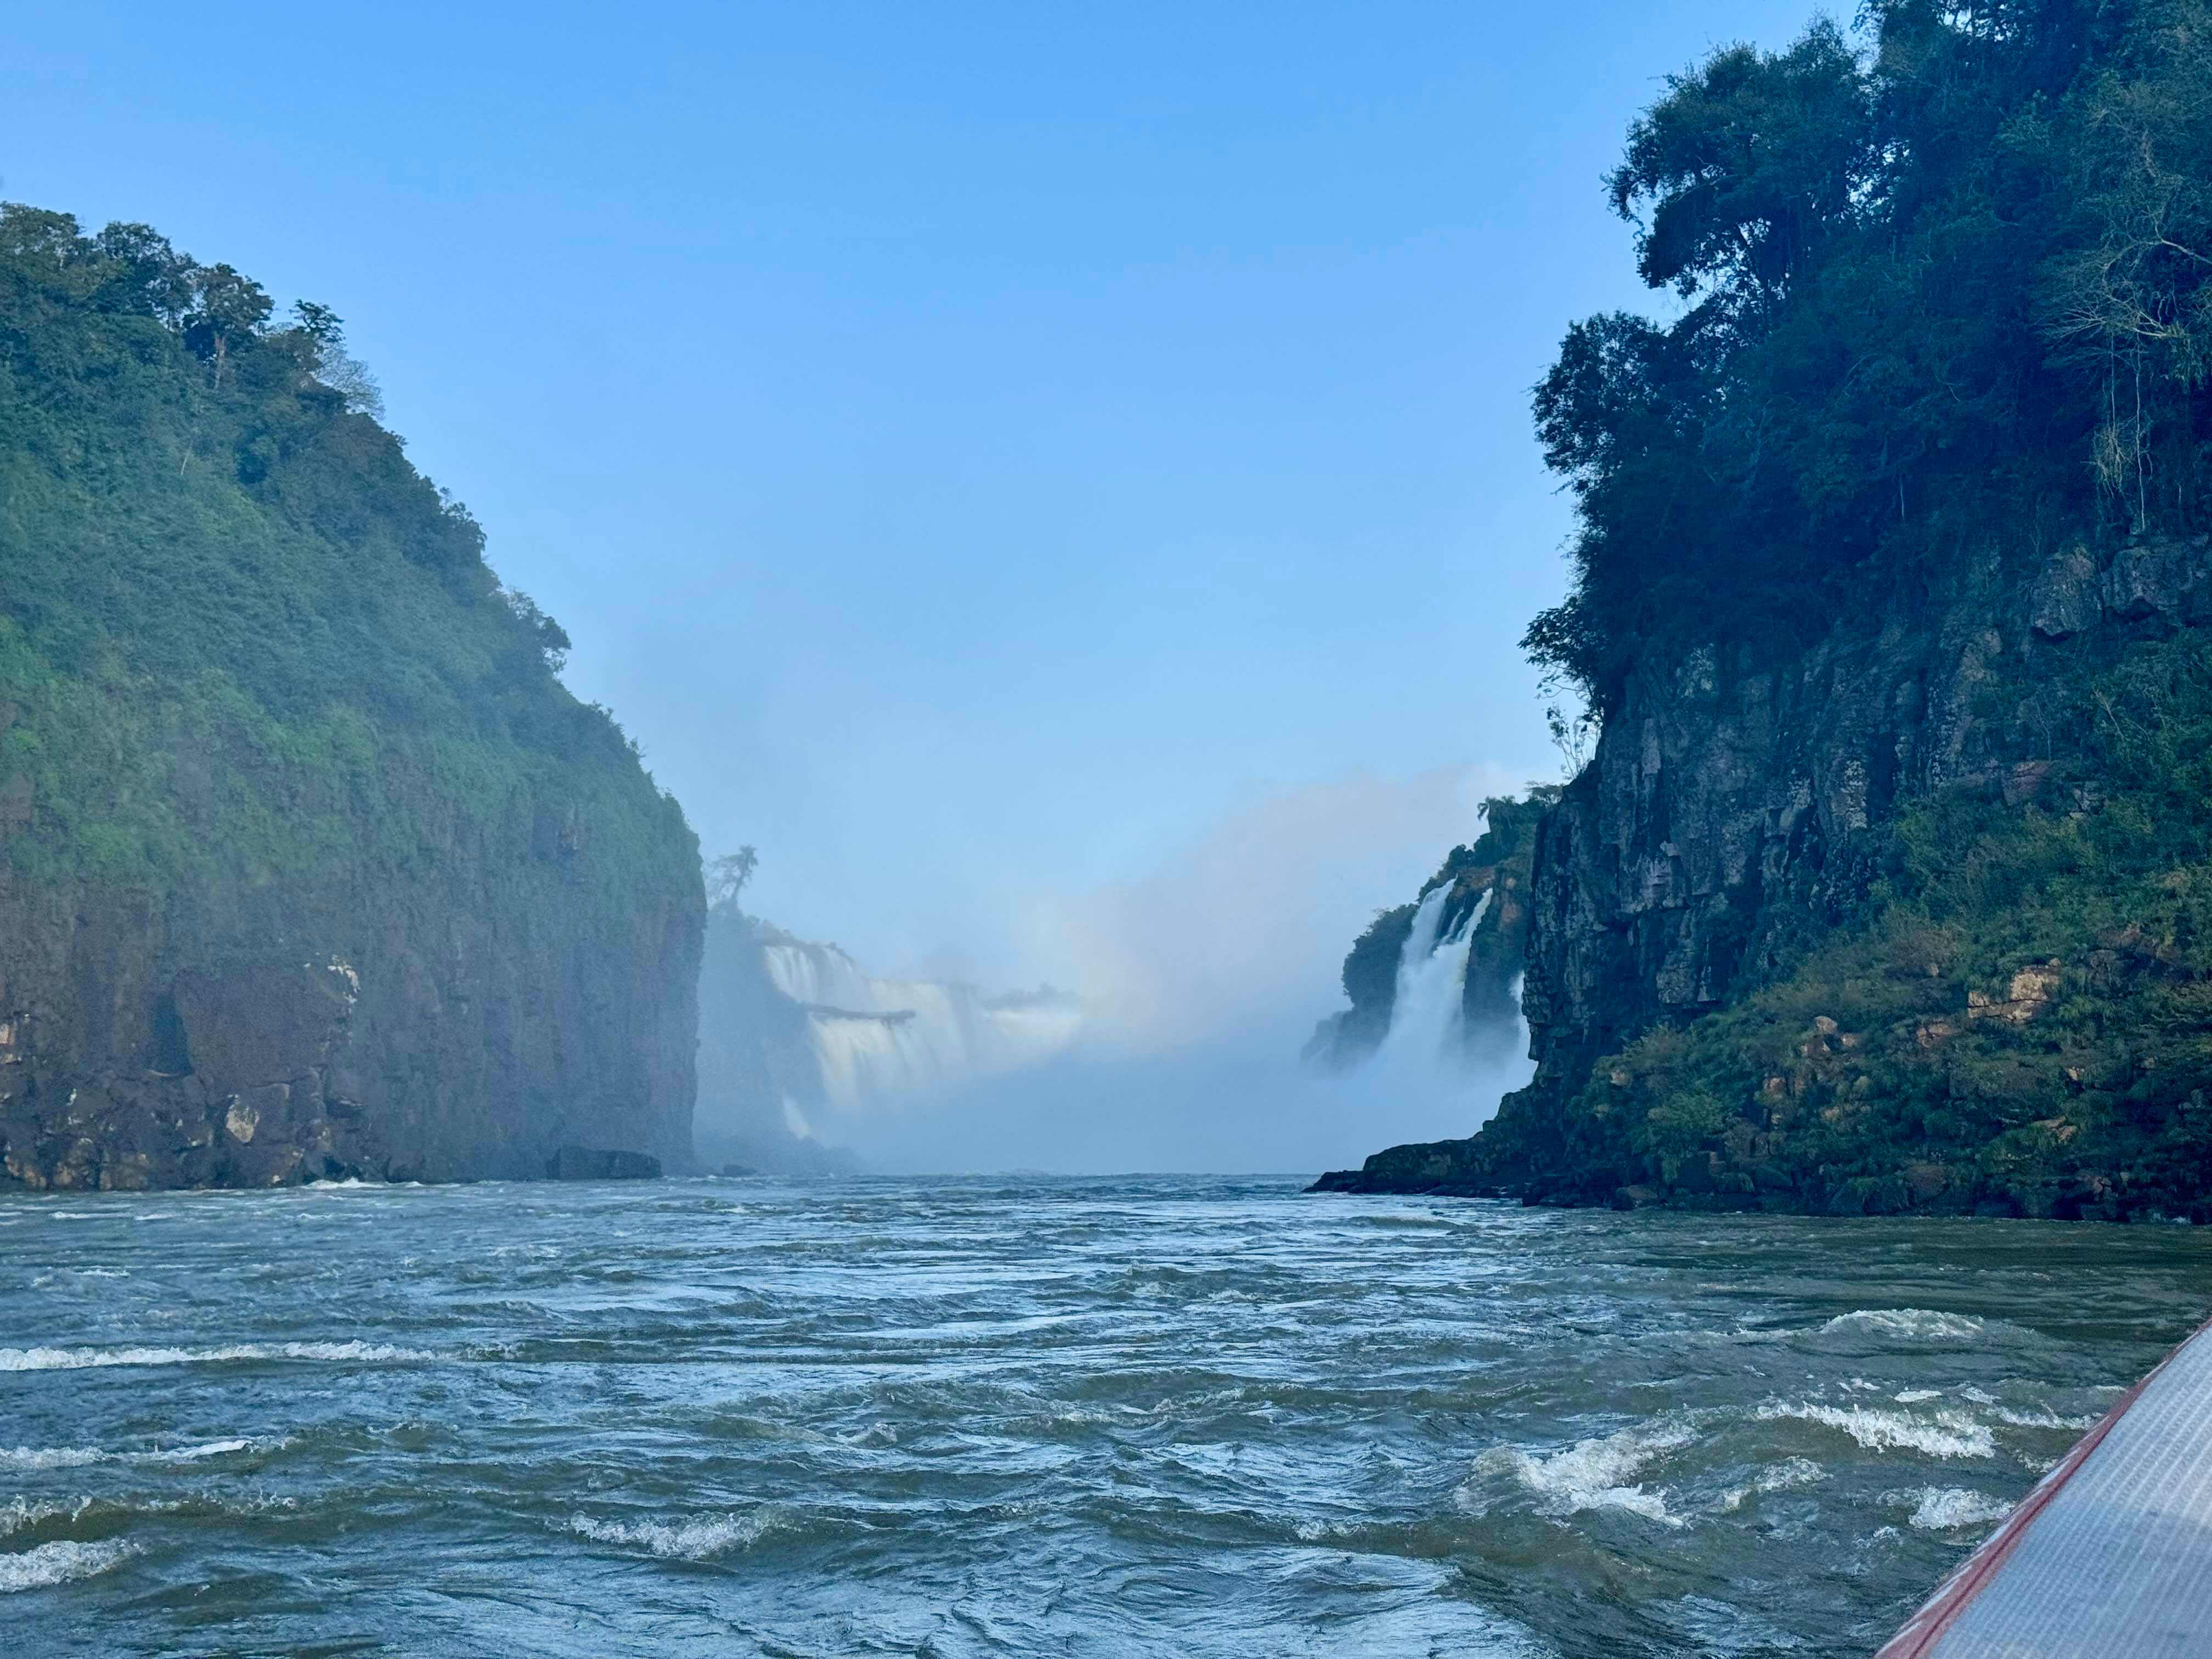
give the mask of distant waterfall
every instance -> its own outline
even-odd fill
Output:
[[[1082,1023],[1074,1000],[1048,993],[993,997],[963,983],[871,977],[838,946],[787,939],[766,946],[768,971],[778,988],[805,1010],[824,1097],[833,1106],[846,1109],[1011,1070],[1047,1057],[1073,1042]]]
[[[1440,936],[1452,888],[1449,883],[1437,887],[1420,902],[1400,957],[1389,1026],[1377,1057],[1389,1067],[1433,1067],[1443,1065],[1461,1039],[1467,969],[1474,936],[1490,905],[1493,893],[1487,890],[1448,935]]]

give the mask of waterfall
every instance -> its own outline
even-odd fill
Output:
[[[836,946],[787,939],[765,947],[768,970],[777,988],[805,1009],[825,1100],[841,1109],[888,1100],[1017,1068],[1047,1057],[1074,1040],[1083,1018],[1074,1000],[1049,993],[992,997],[964,983],[876,978]]]
[[[1390,1023],[1378,1056],[1387,1066],[1436,1068],[1444,1065],[1460,1040],[1467,968],[1474,936],[1493,896],[1487,889],[1448,935],[1442,933],[1452,885],[1448,883],[1436,888],[1421,901],[1403,946],[1396,975]]]

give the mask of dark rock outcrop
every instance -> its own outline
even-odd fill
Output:
[[[2094,551],[2084,544],[1961,561],[1934,591],[1909,588],[1834,622],[1810,650],[1778,655],[1751,647],[1652,653],[1634,672],[1589,765],[1544,818],[1537,841],[1524,1004],[1537,1076],[1472,1138],[1389,1149],[1316,1184],[1320,1190],[1511,1194],[1533,1201],[1647,1203],[1664,1200],[1791,1208],[1903,1207],[1972,1200],[1967,1185],[1937,1172],[1808,1184],[1775,1162],[1792,1109],[1779,1094],[1668,1182],[1646,1186],[1587,1156],[1591,1067],[1649,1030],[1686,1026],[1771,984],[1861,913],[1881,874],[1886,833],[1905,807],[1951,793],[2063,815],[2099,806],[2095,781],[2060,782],[2050,762],[2051,735],[2076,719],[2080,666],[2212,622],[2212,549],[2203,538]],[[1994,1012],[2024,1024],[2002,981],[1999,991],[1962,994],[1959,1017],[1921,1027],[1923,1048]],[[1807,1076],[1847,1065],[1858,1035],[1823,1017],[1803,1035]],[[1751,1086],[1796,1094],[1801,1081],[1775,1077]],[[2028,988],[2046,997],[2057,968]],[[1597,1083],[1631,1088],[1623,1071]]]
[[[550,1148],[581,1136],[629,1135],[677,1167],[689,1166],[697,917],[675,892],[611,935],[561,918],[564,883],[518,846],[455,848],[447,870],[412,883],[355,871],[341,882],[174,894],[159,907],[94,891],[43,889],[0,871],[0,1127],[6,1177],[36,1189],[262,1185],[323,1177],[441,1180],[539,1176]]]
[[[660,1159],[632,1151],[594,1149],[565,1145],[548,1162],[545,1173],[549,1179],[568,1181],[657,1180],[663,1175]]]

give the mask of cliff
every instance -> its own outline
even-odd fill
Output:
[[[228,266],[198,266],[141,226],[84,235],[68,217],[12,205],[0,214],[0,1169],[33,1188],[265,1184],[321,1176],[439,1179],[540,1176],[562,1146],[639,1152],[688,1168],[702,896],[694,837],[605,711],[580,705],[556,678],[566,636],[486,567],[476,524],[409,465],[328,311],[302,305],[292,327],[273,326],[267,295]]]
[[[2081,1215],[2203,1212],[2212,1197],[2212,1050],[2204,1039],[2212,848],[2203,812],[2212,691],[2212,550],[2191,542],[1988,556],[1960,568],[1951,589],[1840,622],[1815,649],[1779,663],[1698,650],[1639,669],[1583,771],[1540,829],[1524,1001],[1538,1076],[1475,1138],[1389,1151],[1324,1180],[1332,1189],[1504,1192],[1547,1201]]]
[[[1318,1183],[1331,1189],[1497,1193],[1541,1202],[2212,1220],[2212,537],[2207,537],[2212,298],[2192,250],[2212,238],[2212,13],[2201,4],[1937,9],[1900,2],[1872,9],[1869,52],[1821,25],[1784,54],[1730,48],[1682,77],[1634,128],[1613,199],[1638,224],[1644,274],[1690,301],[1667,326],[1617,315],[1577,325],[1536,399],[1540,434],[1577,498],[1575,589],[1529,630],[1533,655],[1588,696],[1599,741],[1538,831],[1524,1000],[1537,1076],[1471,1139],[1390,1149]]]

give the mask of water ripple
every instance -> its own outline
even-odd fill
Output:
[[[0,1352],[0,1573],[20,1650],[60,1653],[308,1650],[477,1655],[1509,1655],[1515,1658],[1866,1653],[2112,1398],[2197,1320],[2208,1249],[2189,1231],[1988,1223],[1569,1214],[1444,1200],[1303,1199],[1288,1181],[735,1181],[0,1199],[9,1341]]]

